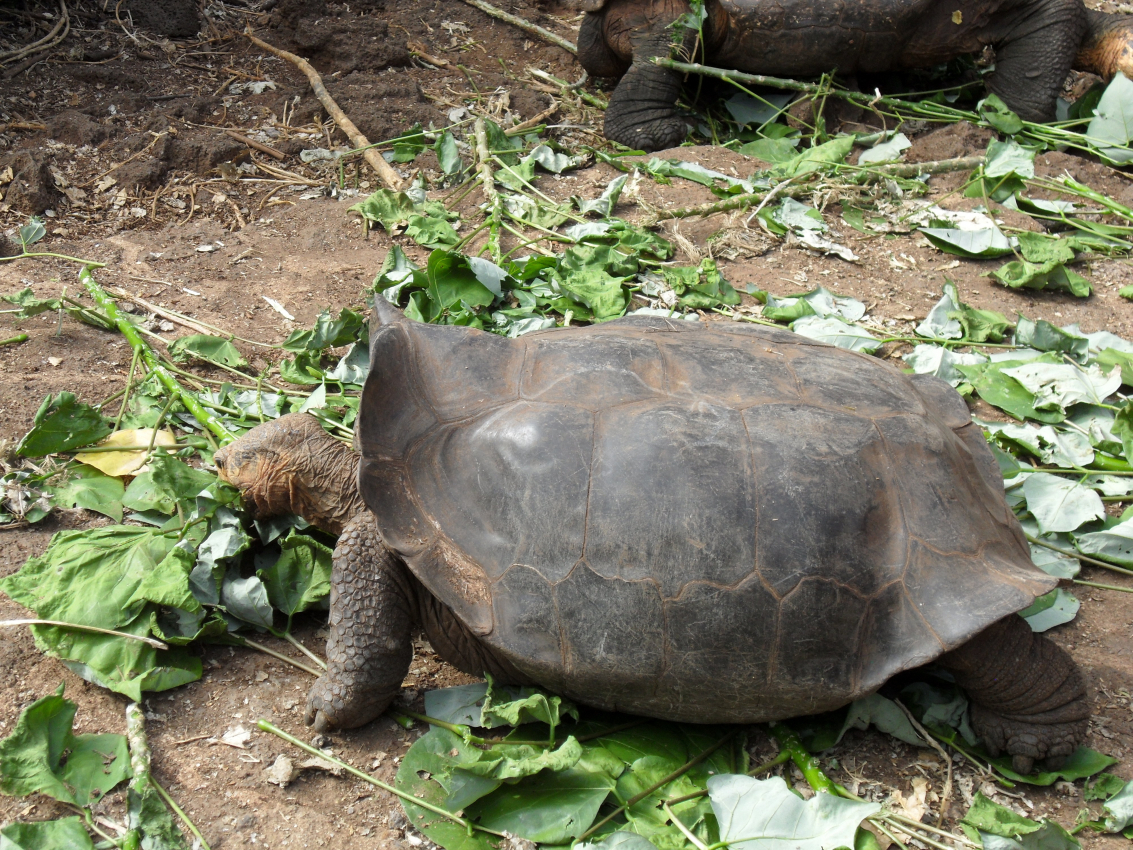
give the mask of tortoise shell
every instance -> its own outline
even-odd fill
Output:
[[[1005,502],[998,467],[961,397],[936,377],[903,374],[879,360],[764,326],[633,317],[587,328],[558,329],[507,339],[469,328],[419,324],[379,307],[371,337],[371,365],[359,416],[360,488],[388,547],[472,632],[541,686],[601,708],[695,722],[754,722],[832,709],[873,691],[895,673],[932,660],[1052,588],[1056,581],[1033,566],[1022,530]]]

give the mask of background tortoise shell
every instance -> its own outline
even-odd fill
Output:
[[[509,340],[469,328],[400,322],[378,326],[375,315],[371,359],[359,422],[361,490],[387,542],[423,584],[477,635],[539,684],[594,706],[696,722],[750,722],[829,710],[871,692],[898,671],[924,664],[1052,588],[1057,582],[1033,566],[1020,527],[1006,504],[998,467],[959,394],[933,376],[906,376],[874,358],[824,345],[785,331],[748,325],[631,318],[586,328],[553,330]]]

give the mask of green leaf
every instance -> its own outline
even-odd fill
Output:
[[[34,702],[22,712],[11,735],[0,741],[0,792],[14,796],[42,793],[62,802],[87,807],[92,806],[116,785],[131,775],[126,739],[121,735],[72,735],[72,724],[77,705],[63,697],[61,685],[57,693]]]
[[[1133,519],[1129,519],[1102,531],[1092,532],[1075,535],[1074,542],[1077,549],[1084,554],[1100,558],[1128,568],[1133,568]]]
[[[995,258],[1011,252],[1011,245],[1001,231],[995,228],[987,228],[976,230],[931,227],[920,229],[932,245],[944,252],[967,258],[980,259]]]
[[[1003,365],[1002,373],[1016,381],[1035,396],[1033,404],[1036,411],[1058,411],[1064,413],[1072,405],[1081,403],[1102,404],[1108,396],[1117,391],[1121,384],[1120,369],[1114,369],[1107,376],[1096,364],[1085,368],[1069,363],[1055,363],[1044,360],[1032,361],[1014,366]]]
[[[1027,476],[1022,487],[1027,500],[1027,508],[1034,517],[1043,533],[1073,531],[1084,523],[1105,517],[1104,505],[1096,492],[1077,481],[1046,473],[1034,473]]]
[[[416,206],[405,192],[396,192],[384,188],[376,191],[362,201],[348,208],[348,212],[356,212],[366,220],[381,223],[389,232],[395,225],[408,221],[409,217],[416,212]]]
[[[792,198],[788,197],[783,199],[780,204],[771,214],[773,218],[786,228],[794,230],[813,230],[824,231],[828,229],[819,211]]]
[[[1083,363],[1087,360],[1091,340],[1077,332],[1073,326],[1069,329],[1059,328],[1043,319],[1036,322],[1020,315],[1016,328],[1015,341],[1017,345],[1027,346],[1042,351],[1056,351],[1068,353],[1078,362]]]
[[[263,582],[269,600],[272,606],[286,615],[289,623],[293,615],[322,602],[329,597],[333,550],[310,537],[291,530],[281,542],[281,554],[272,565],[256,571]]]
[[[1015,289],[1048,289],[1069,292],[1078,297],[1088,297],[1092,290],[1088,280],[1060,263],[1051,261],[1039,264],[1017,260],[1006,263],[992,273],[993,277],[1005,286]]]
[[[464,167],[455,138],[451,132],[447,131],[439,135],[434,144],[434,150],[441,168],[445,175],[452,176],[460,174]]]
[[[576,850],[657,850],[657,845],[642,836],[632,832],[619,831],[611,834],[596,842],[587,842],[577,845]]]
[[[1121,790],[1102,805],[1107,813],[1105,821],[1105,829],[1109,832],[1121,832],[1133,824],[1133,782],[1127,782]]]
[[[942,346],[935,345],[917,344],[912,352],[902,355],[902,359],[918,374],[932,374],[946,381],[955,388],[965,378],[956,367],[960,365],[972,365],[986,362],[986,356],[974,353],[958,353]]]
[[[1133,139],[1133,84],[1120,70],[1106,88],[1095,109],[1095,115],[1087,127],[1086,135],[1092,139],[1112,144],[1103,146],[1098,150],[1099,156],[1111,164],[1121,165],[1133,160],[1133,150],[1129,149],[1130,140]]]
[[[1118,292],[1119,296],[1127,300],[1133,300],[1133,285],[1121,287]]]
[[[854,144],[854,137],[849,135],[838,137],[830,141],[801,152],[790,159],[777,165],[772,170],[775,175],[786,178],[796,177],[844,163]]]
[[[963,328],[956,314],[960,308],[961,304],[955,284],[949,281],[944,284],[942,298],[935,304],[926,317],[916,328],[916,333],[921,336],[939,339],[959,339],[963,337]]]
[[[707,784],[710,800],[719,825],[720,837],[736,850],[830,850],[841,847],[854,847],[857,828],[863,819],[880,812],[881,805],[850,800],[820,792],[806,802],[793,793],[781,777],[761,780],[745,776],[725,775],[711,777]]]
[[[249,366],[247,361],[230,340],[211,335],[197,334],[179,338],[170,344],[169,351],[174,360],[183,362],[193,357],[209,362],[217,363],[239,369]]]
[[[197,495],[203,490],[217,482],[216,476],[193,468],[182,461],[167,454],[159,453],[151,458],[149,471],[137,476],[126,489],[122,501],[125,507],[138,511],[156,510],[168,515],[176,514],[179,504],[185,513],[194,507]]]
[[[479,726],[481,722],[481,705],[487,691],[488,686],[486,682],[426,691],[425,698],[425,715],[450,723],[460,725]]]
[[[281,346],[285,350],[294,352],[321,351],[327,348],[351,344],[358,339],[362,331],[365,320],[363,316],[347,308],[343,308],[337,317],[333,317],[328,310],[321,311],[312,329],[292,332]]]
[[[1076,616],[1081,604],[1077,598],[1062,588],[1058,588],[1039,597],[1029,606],[1018,613],[1027,620],[1033,632],[1040,633],[1073,620]]]
[[[859,166],[900,161],[903,157],[904,151],[911,147],[912,143],[904,133],[898,132],[886,141],[880,141],[871,148],[862,152],[859,156],[857,162]]]
[[[514,779],[534,775],[544,770],[561,771],[574,767],[582,756],[582,748],[573,736],[568,736],[561,746],[556,749],[536,748],[529,745],[519,745],[508,747],[497,746],[492,753],[483,755],[479,761],[464,766],[463,770],[477,776],[500,780]]]
[[[792,323],[791,329],[801,335],[842,348],[869,353],[876,351],[881,346],[881,342],[866,330],[833,317],[804,316]]]
[[[995,129],[1007,135],[1014,135],[1022,130],[1023,124],[1020,118],[996,95],[991,94],[979,103],[977,108],[982,118]]]
[[[983,832],[1005,837],[1013,837],[1038,831],[1041,827],[1040,823],[1020,815],[988,798],[981,791],[977,791],[972,803],[962,822]]]
[[[235,568],[229,568],[223,580],[220,592],[220,603],[228,614],[244,622],[263,629],[270,629],[273,624],[273,611],[264,582],[257,575],[242,577]]]
[[[1030,391],[1005,370],[1028,363],[1057,363],[1062,359],[1050,353],[1032,361],[1002,361],[971,365],[956,365],[956,369],[969,381],[982,399],[1019,420],[1031,419],[1051,424],[1063,421],[1066,415],[1060,410],[1036,410],[1034,393]]]
[[[93,850],[94,844],[82,825],[82,821],[77,815],[48,821],[25,823],[11,823],[0,830],[0,850]]]
[[[25,457],[39,457],[92,444],[110,433],[112,428],[95,408],[77,401],[75,394],[64,391],[55,396],[46,397],[35,415],[33,427],[22,439],[16,449],[16,453]]]
[[[905,714],[896,703],[876,693],[857,700],[850,705],[844,722],[836,742],[850,729],[866,730],[870,724],[879,730],[914,746],[923,747],[925,743],[924,739],[914,728]]]
[[[80,507],[103,514],[120,523],[122,519],[122,501],[124,494],[124,488],[121,479],[107,475],[98,470],[88,466],[79,464],[66,470],[64,479],[45,488],[44,492],[52,494],[55,507],[66,508]]]
[[[406,235],[418,243],[426,247],[435,249],[452,247],[460,242],[460,237],[449,223],[442,218],[415,214],[409,217],[406,229]]]
[[[595,772],[576,767],[562,771],[541,773],[515,786],[505,785],[489,796],[482,798],[467,808],[466,812],[487,828],[509,832],[532,841],[549,844],[561,844],[579,836],[590,827],[603,803],[616,783],[605,772]]]
[[[1011,140],[1001,141],[992,139],[988,144],[983,172],[986,177],[994,179],[1012,176],[1027,179],[1035,177],[1034,161],[1036,150],[1024,147]]]
[[[60,299],[37,299],[29,286],[17,293],[9,295],[0,295],[0,299],[21,308],[15,315],[16,320],[26,319],[50,310],[58,310],[60,306]]]
[[[1117,763],[1116,759],[1085,747],[1080,747],[1069,756],[1063,766],[1053,771],[1046,771],[1025,775],[1018,774],[1011,768],[1011,756],[1003,756],[996,758],[986,758],[981,748],[975,748],[982,760],[989,761],[998,772],[1012,781],[1039,786],[1049,786],[1058,781],[1066,781],[1073,782],[1096,774],[1110,766]]]
[[[489,687],[485,695],[479,725],[490,728],[508,725],[513,727],[532,722],[541,722],[557,728],[565,715],[578,719],[578,710],[572,703],[556,695],[552,695],[534,688],[497,688],[488,676]]]
[[[1133,387],[1133,353],[1106,347],[1097,354],[1095,361],[1105,372],[1110,373],[1115,365],[1119,368],[1123,384]]]

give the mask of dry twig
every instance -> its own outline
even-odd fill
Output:
[[[484,12],[489,15],[540,37],[573,54],[577,54],[577,48],[573,43],[544,28],[496,7],[482,0],[463,0],[468,4]]]
[[[307,61],[296,55],[273,46],[258,38],[246,29],[244,35],[255,44],[265,50],[296,65],[307,76],[315,95],[340,128],[344,131],[354,146],[363,150],[363,155],[367,162],[377,173],[386,186],[396,191],[402,189],[402,181],[400,177],[378,152],[371,148],[368,140],[345,114],[325,89],[321,77]]]
[[[70,20],[67,6],[64,0],[59,0],[59,18],[52,30],[44,37],[28,45],[0,54],[0,64],[6,64],[23,58],[42,49],[52,47],[66,38],[70,29]]]

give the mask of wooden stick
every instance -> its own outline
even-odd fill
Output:
[[[417,57],[439,68],[446,68],[452,64],[446,59],[429,54],[425,46],[419,42],[412,41],[407,43],[407,47],[412,55]]]
[[[337,124],[346,134],[355,148],[365,148],[363,155],[366,161],[375,171],[388,188],[399,191],[403,186],[401,178],[376,150],[370,147],[370,142],[358,129],[326,91],[320,76],[306,60],[294,54],[271,45],[253,35],[249,29],[244,32],[245,37],[261,48],[296,65],[307,77],[314,93],[320,102]]]
[[[488,14],[533,34],[537,35],[571,53],[577,55],[577,48],[573,43],[542,27],[531,23],[524,19],[504,11],[482,0],[463,0],[468,4]]]
[[[528,119],[519,124],[505,130],[505,135],[510,136],[518,135],[539,125],[552,116],[559,110],[559,103],[554,102],[551,107]]]
[[[286,155],[283,152],[238,133],[232,130],[224,130],[225,134],[232,138],[245,144],[252,148],[262,152],[271,156],[278,160],[284,159]]]

